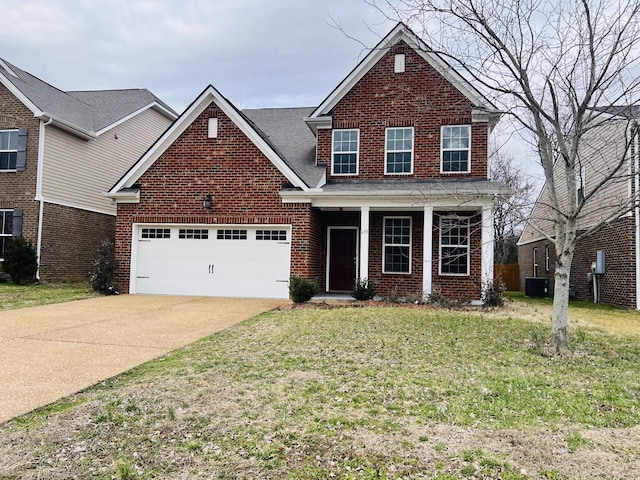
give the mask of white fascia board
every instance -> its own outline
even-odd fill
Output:
[[[209,85],[192,103],[182,114],[123,177],[110,189],[109,194],[113,194],[124,188],[131,187],[177,139],[209,105],[213,102],[227,115],[293,185],[305,191],[309,189],[304,183],[282,160],[256,132],[245,120],[213,86]]]
[[[115,122],[96,132],[96,136],[99,136],[120,125],[124,123],[147,110],[153,108],[159,111],[164,115],[172,120],[174,120],[178,117],[173,113],[155,101],[135,111]]]
[[[303,119],[314,135],[317,135],[317,130],[322,129],[330,129],[332,126],[332,116],[328,115],[324,115],[320,117],[306,117]]]
[[[355,192],[344,192],[328,194],[320,192],[292,192],[282,191],[280,195],[283,203],[311,203],[314,207],[323,208],[342,208],[367,206],[371,208],[384,209],[421,209],[425,206],[432,206],[440,208],[457,209],[463,210],[468,209],[474,210],[484,206],[493,206],[493,195],[480,196],[476,194],[470,195],[460,195],[453,197],[449,194],[444,194],[428,198],[419,192],[409,191],[388,193],[380,192],[371,193]]]
[[[11,93],[33,113],[36,118],[42,117],[44,113],[10,81],[7,78],[7,77],[0,73],[0,81],[9,91]]]

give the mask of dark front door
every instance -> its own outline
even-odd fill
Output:
[[[353,228],[331,228],[329,232],[329,291],[347,291],[353,288],[356,276],[356,261],[357,229]]]

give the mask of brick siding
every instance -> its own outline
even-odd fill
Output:
[[[109,240],[114,241],[115,229],[115,220],[114,216],[49,203],[45,203],[44,207],[41,257],[40,262],[40,276],[43,281],[74,281],[87,280],[92,267],[92,262],[96,259],[98,247],[102,241]]]
[[[23,237],[36,245],[39,210],[39,203],[35,201],[37,172],[39,127],[39,120],[35,119],[32,112],[13,96],[4,86],[0,84],[0,129],[7,129],[28,128],[26,170],[19,172],[0,172],[0,209],[8,209],[23,208]]]
[[[357,178],[370,180],[411,178],[424,179],[444,176],[440,172],[441,125],[471,124],[471,103],[462,94],[405,43],[396,44],[341,100],[332,111],[333,128],[358,128],[360,132],[359,161],[359,170]],[[414,126],[414,170],[412,175],[385,175],[385,127],[396,127]],[[487,178],[487,123],[477,123],[472,126],[471,139],[471,173],[451,174],[446,178],[470,177]],[[328,178],[338,181],[352,179],[357,177],[331,176],[332,129],[318,129],[317,150],[318,163],[326,163]],[[394,58],[396,53],[404,53],[406,57],[406,71],[400,74],[394,73]]]

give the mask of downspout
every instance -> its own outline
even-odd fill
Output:
[[[639,196],[638,198],[640,187],[640,143],[638,125],[634,124],[634,131],[635,140],[632,144],[634,147],[633,157],[634,167],[634,201],[635,205],[634,209],[635,223],[635,249],[636,271],[636,290],[635,294],[636,300],[636,309],[640,311],[640,213]]]
[[[49,118],[46,122],[40,119],[39,129],[38,148],[37,174],[36,193],[35,200],[39,202],[38,228],[37,233],[37,243],[36,250],[38,266],[35,279],[40,280],[40,261],[42,245],[43,214],[44,212],[44,201],[42,195],[42,185],[44,156],[44,147],[45,127],[53,122],[53,118]]]

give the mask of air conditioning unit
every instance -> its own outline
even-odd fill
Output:
[[[549,297],[549,279],[545,278],[541,278],[527,277],[525,280],[525,296],[530,297]]]

